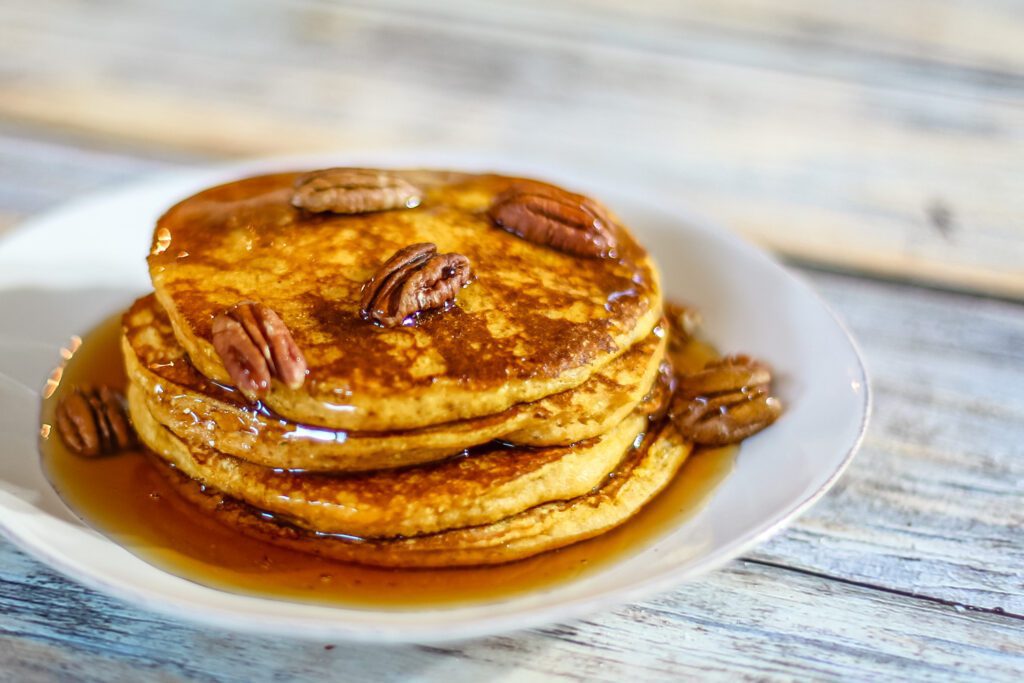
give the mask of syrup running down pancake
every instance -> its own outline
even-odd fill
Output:
[[[142,392],[134,385],[127,392],[131,417],[142,441],[188,477],[261,510],[271,512],[297,526],[317,532],[365,537],[411,536],[495,522],[545,502],[575,498],[599,487],[649,429],[648,414],[662,409],[663,395],[652,399],[604,435],[572,446],[533,448],[494,444],[428,465],[354,474],[300,473],[275,470],[250,463],[209,448],[190,449],[149,415]]]
[[[666,333],[662,325],[579,386],[532,403],[518,404],[501,413],[414,430],[370,433],[346,432],[293,423],[250,403],[237,392],[208,380],[192,366],[159,305],[151,294],[137,301],[124,317],[124,354],[129,377],[143,392],[149,413],[192,449],[216,447],[221,452],[268,467],[325,471],[355,471],[395,467],[433,461],[495,439],[526,446],[567,445],[602,435],[621,422],[652,388],[665,359]]]
[[[672,423],[663,423],[636,448],[632,449],[617,469],[604,480],[604,485],[579,497],[545,503],[493,523],[407,538],[369,539],[313,533],[267,515],[218,492],[206,489],[166,465],[162,470],[181,494],[212,516],[248,535],[282,546],[342,561],[385,567],[418,568],[459,567],[507,563],[592,538],[625,522],[667,486],[693,450],[691,445]]]

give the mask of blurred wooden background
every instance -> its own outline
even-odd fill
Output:
[[[699,211],[798,261],[1024,298],[1024,3],[1003,1],[866,0],[855,2],[809,0],[581,1],[521,0],[513,3],[397,0],[334,2],[103,0],[6,0],[0,19],[0,118],[7,132],[60,134],[194,158],[419,145],[495,150],[591,168],[680,197]],[[26,212],[42,208],[54,188],[37,188],[38,204],[24,203]],[[18,145],[8,138],[0,153],[18,155]]]
[[[502,152],[655,188],[786,256],[847,322],[865,352],[877,408],[861,452],[837,486],[790,528],[721,570],[660,596],[567,624],[444,647],[375,647],[243,636],[163,617],[80,587],[0,540],[0,681],[275,680],[680,680],[1021,680],[1024,663],[1024,54],[1024,3],[1019,0],[692,0],[348,1],[187,0],[4,0],[0,5],[0,232],[54,205],[158,171],[254,155],[424,146]]]

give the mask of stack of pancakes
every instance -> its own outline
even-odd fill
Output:
[[[390,172],[418,189],[417,200],[397,209],[354,213],[311,212],[293,205],[297,173],[249,178],[201,192],[172,208],[157,224],[149,265],[155,292],[137,301],[124,318],[123,346],[130,383],[127,402],[139,437],[166,465],[185,495],[245,533],[328,557],[382,566],[433,567],[502,563],[598,535],[631,517],[669,482],[692,447],[664,415],[672,384],[659,278],[651,259],[616,220],[614,257],[585,257],[499,228],[488,213],[496,198],[523,180],[500,176],[410,171]],[[360,305],[363,288],[392,253],[414,243],[435,243],[439,252],[465,255],[474,276],[451,303],[389,328],[368,320]],[[241,302],[257,302],[276,312],[303,354],[308,371],[298,389],[275,379],[259,398],[242,394],[213,343],[213,320]]]

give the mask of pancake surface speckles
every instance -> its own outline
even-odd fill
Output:
[[[485,214],[493,198],[516,180],[493,175],[410,172],[404,175],[424,189],[418,208],[353,215],[308,214],[290,204],[296,173],[258,177],[207,190],[175,206],[159,221],[149,262],[156,293],[194,365],[205,375],[220,382],[230,381],[210,342],[213,316],[242,301],[259,301],[279,313],[310,365],[304,387],[293,391],[276,382],[264,402],[277,413],[300,423],[355,430],[411,429],[493,414],[578,386],[650,332],[661,316],[661,290],[653,263],[623,228],[619,240],[619,259],[584,259],[524,240],[494,227]],[[418,242],[433,242],[440,252],[467,255],[477,279],[459,292],[455,307],[422,315],[415,326],[382,330],[359,318],[360,287],[396,249]]]

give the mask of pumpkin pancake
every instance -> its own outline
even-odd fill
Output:
[[[419,187],[422,196],[417,207],[357,214],[313,213],[292,206],[296,172],[251,178],[206,190],[172,207],[158,222],[148,263],[157,298],[168,314],[176,336],[201,374],[227,385],[230,377],[212,344],[213,319],[240,302],[257,302],[278,313],[309,365],[304,384],[295,390],[275,380],[263,402],[273,412],[295,422],[356,431],[409,430],[490,415],[579,386],[650,333],[661,317],[661,283],[652,261],[623,226],[615,226],[615,258],[588,258],[519,237],[496,226],[487,213],[498,194],[528,181],[500,176],[418,171],[393,174]],[[475,279],[458,293],[454,306],[424,313],[411,326],[379,327],[360,316],[362,287],[391,255],[410,244],[435,243],[440,253],[467,256]]]
[[[387,567],[436,568],[506,563],[572,544],[601,534],[621,524],[634,515],[670,482],[691,452],[692,446],[667,420],[649,433],[640,447],[633,449],[600,488],[573,499],[544,503],[494,523],[407,538],[367,539],[311,533],[211,489],[203,487],[166,464],[158,466],[180,493],[215,519],[248,535],[282,546],[343,561]]]
[[[498,414],[403,432],[358,433],[297,424],[269,413],[263,406],[250,404],[237,392],[207,379],[192,366],[174,335],[168,318],[152,295],[140,298],[124,316],[124,353],[128,375],[145,396],[148,412],[192,449],[211,448],[268,467],[305,470],[356,471],[408,465],[439,459],[494,439],[527,446],[565,445],[602,435],[623,420],[652,388],[665,357],[666,337],[661,326],[579,386],[532,403],[518,404]]]
[[[648,427],[648,416],[640,408],[605,435],[571,446],[536,448],[490,445],[468,454],[421,466],[348,475],[285,472],[256,465],[207,448],[191,450],[153,418],[138,387],[131,384],[128,394],[129,409],[138,435],[147,446],[191,478],[257,508],[281,516],[297,526],[316,532],[365,537],[411,536],[491,523],[548,501],[572,499],[594,489],[614,469]],[[653,400],[646,407],[650,412],[658,408]]]

